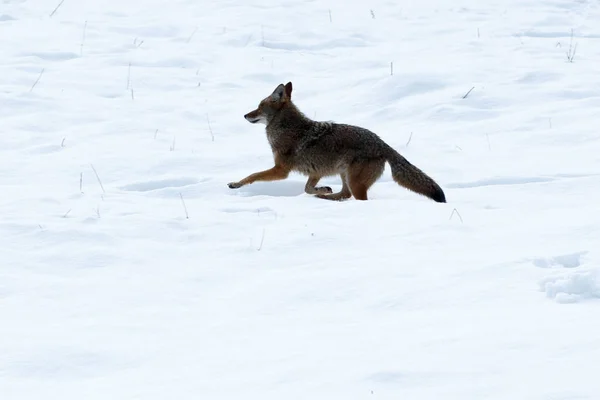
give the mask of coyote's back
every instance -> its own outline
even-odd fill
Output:
[[[274,166],[270,169],[252,174],[238,182],[229,183],[229,188],[237,188],[258,181],[269,181],[285,179],[292,170],[308,176],[305,188],[306,193],[315,195],[320,198],[334,200],[348,199],[353,196],[359,200],[367,200],[367,191],[383,174],[386,161],[390,164],[393,179],[399,184],[412,191],[428,197],[438,202],[446,202],[444,192],[436,182],[383,141],[379,136],[367,129],[351,125],[314,121],[303,114],[291,101],[292,83],[288,82],[285,86],[281,83],[271,95],[261,101],[257,109],[246,114],[245,118],[252,123],[262,123],[266,125],[266,134],[274,156]],[[342,190],[333,194],[331,188],[317,185],[321,177],[339,175],[342,181]]]

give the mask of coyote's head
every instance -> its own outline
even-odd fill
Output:
[[[261,123],[268,125],[272,119],[291,99],[292,87],[292,83],[288,82],[285,86],[283,84],[279,84],[272,94],[267,97],[260,102],[258,108],[244,115],[244,118],[251,123]]]

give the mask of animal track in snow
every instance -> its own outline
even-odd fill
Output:
[[[588,299],[600,299],[600,275],[597,269],[593,270],[581,271],[572,272],[543,278],[539,283],[540,291],[545,292],[547,297],[553,299],[557,302],[562,304],[579,302]]]
[[[487,186],[510,185],[514,185],[534,183],[539,183],[550,182],[554,180],[554,178],[535,177],[498,177],[492,178],[468,182],[452,183],[445,185],[449,188],[474,188]]]
[[[536,72],[529,72],[525,74],[515,82],[525,84],[538,84],[542,83],[558,81],[562,76],[562,75],[555,73],[534,71]]]
[[[557,174],[550,176],[528,177],[495,177],[468,182],[460,182],[447,184],[446,187],[451,188],[475,188],[489,186],[522,185],[526,184],[551,182],[562,179],[575,178],[583,178],[595,175],[569,174]]]
[[[23,54],[23,56],[32,56],[37,57],[43,60],[50,61],[62,61],[74,59],[80,57],[76,53],[68,52],[60,52],[56,51],[54,52],[40,52],[28,54]]]
[[[533,259],[533,263],[536,267],[545,268],[561,267],[564,268],[575,268],[581,266],[581,256],[587,254],[587,251],[582,251],[580,252],[572,253],[561,255],[556,256],[548,258],[537,258]]]
[[[304,193],[304,184],[296,181],[281,181],[279,182],[267,182],[265,183],[259,182],[249,185],[244,186],[238,189],[228,189],[234,194],[238,193],[243,196],[266,196],[287,197],[298,196]]]
[[[521,36],[522,37],[540,38],[567,39],[570,37],[570,31],[566,30],[564,31],[549,31],[545,32],[537,31],[526,31],[514,36],[517,37]],[[585,34],[581,35],[577,35],[575,39],[583,38],[587,38],[591,39],[600,38],[600,34]]]
[[[221,211],[227,213],[254,213],[258,214],[265,213],[272,213],[275,211],[274,210],[268,207],[260,207],[256,208],[224,208],[219,211]]]
[[[369,376],[367,380],[378,383],[399,383],[405,379],[405,375],[401,373],[397,372],[387,371],[375,373]]]
[[[446,87],[444,81],[430,77],[422,77],[410,80],[410,79],[392,83],[385,82],[385,90],[380,91],[391,101],[392,101],[408,97],[427,93],[442,89]]]
[[[331,40],[321,41],[314,43],[303,43],[268,41],[264,42],[263,47],[276,50],[305,51],[327,50],[343,48],[366,47],[370,44],[363,38],[356,37],[354,38],[332,39]]]
[[[131,365],[131,361],[109,356],[105,354],[78,351],[68,348],[56,348],[52,349],[41,349],[31,354],[22,355],[5,367],[5,372],[9,375],[24,378],[38,378],[57,380],[79,378],[90,378],[103,375],[108,371],[122,368],[126,368]]]
[[[178,188],[195,184],[200,182],[199,180],[192,178],[172,178],[170,179],[166,179],[146,181],[142,182],[134,183],[123,186],[119,189],[127,191],[146,192],[155,191],[165,189],[174,188]]]
[[[63,148],[58,144],[49,144],[45,145],[42,145],[29,149],[29,152],[33,154],[47,154],[57,152],[61,150]]]

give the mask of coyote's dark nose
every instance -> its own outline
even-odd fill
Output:
[[[259,121],[261,119],[259,118],[249,117],[250,113],[249,113],[245,115],[244,114],[244,118],[251,123],[255,123]]]

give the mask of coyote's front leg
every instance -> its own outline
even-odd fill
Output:
[[[289,174],[290,169],[282,165],[276,165],[270,169],[252,174],[243,179],[238,182],[234,182],[228,183],[228,187],[234,189],[239,188],[246,185],[251,184],[257,181],[267,181],[282,180],[287,178]]]

